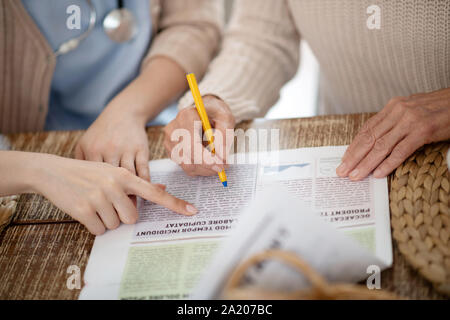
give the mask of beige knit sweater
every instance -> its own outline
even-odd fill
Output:
[[[278,98],[280,89],[296,72],[299,60],[299,39],[307,41],[318,59],[321,69],[319,114],[370,112],[379,111],[393,96],[403,96],[450,87],[450,1],[446,0],[250,0],[236,0],[230,24],[227,29],[220,54],[213,62],[199,88],[203,95],[210,94],[218,96],[228,103],[237,120],[263,116]],[[367,24],[368,17],[367,8],[375,3],[381,10],[380,29],[368,29]],[[180,102],[180,109],[192,105],[192,98],[188,92]]]
[[[0,133],[35,131],[41,130],[44,126],[47,113],[51,82],[56,63],[56,59],[48,43],[22,5],[20,0],[0,0]],[[219,45],[223,21],[223,0],[150,0],[150,14],[154,32],[150,51],[142,63],[143,67],[153,58],[157,56],[166,56],[178,63],[187,72],[196,72],[200,77],[204,74]]]

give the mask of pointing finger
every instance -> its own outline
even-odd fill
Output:
[[[191,215],[196,214],[198,210],[194,206],[187,202],[183,200],[177,198],[171,195],[161,188],[142,179],[135,176],[129,179],[126,183],[129,193],[134,194],[142,198],[155,203],[163,206],[175,212],[185,215]]]

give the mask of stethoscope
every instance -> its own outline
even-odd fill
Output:
[[[108,37],[114,42],[121,43],[131,40],[136,34],[138,30],[136,21],[132,12],[123,6],[123,0],[118,0],[118,9],[115,9],[108,13],[103,22],[103,28]],[[69,40],[60,45],[57,51],[56,49],[55,55],[58,56],[65,54],[77,48],[80,43],[90,35],[97,21],[97,12],[91,0],[86,0],[90,9],[90,16],[88,29],[84,33],[77,37]]]

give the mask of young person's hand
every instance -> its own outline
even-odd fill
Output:
[[[366,122],[345,153],[341,164],[337,169],[337,174],[342,177],[348,177],[352,180],[360,180],[365,178],[374,170],[374,178],[382,178],[387,176],[420,147],[429,143],[450,139],[450,87],[435,92],[413,95],[409,97],[398,97],[391,100],[381,111]]]
[[[145,127],[147,122],[155,117],[171,102],[175,100],[187,87],[184,70],[175,62],[168,58],[160,56],[154,58],[145,66],[140,75],[112,100],[101,114],[81,138],[75,150],[76,159],[106,162],[114,166],[119,166],[124,168],[144,179],[150,181],[150,175],[148,166],[149,156],[148,140]]]
[[[149,150],[147,134],[145,129],[146,119],[144,115],[131,111],[127,111],[127,107],[133,102],[127,101],[126,96],[118,95],[107,107],[85,133],[77,144],[75,151],[75,158],[82,160],[105,162],[117,167],[122,167],[144,179],[150,182],[150,175],[148,163],[149,159]]]
[[[106,229],[116,229],[121,223],[132,224],[138,220],[138,212],[129,195],[135,195],[163,206],[175,212],[185,215],[193,215],[198,211],[190,204],[167,193],[164,186],[153,184],[136,176],[125,169],[116,167],[105,163],[76,160],[45,154],[4,151],[0,153],[0,163],[2,167],[0,171],[3,180],[0,184],[0,195],[12,194],[29,192],[43,195],[59,208],[86,226],[89,231],[96,235],[104,233]]]
[[[235,119],[226,103],[214,96],[205,96],[203,99],[208,117],[214,131],[215,140],[214,145],[216,153],[212,155],[209,150],[205,147],[203,142],[202,125],[196,109],[194,106],[180,110],[176,118],[167,125],[164,129],[165,137],[164,144],[167,152],[170,158],[181,166],[186,173],[191,176],[209,176],[214,175],[226,168],[227,155],[232,145],[234,136],[227,139],[227,129],[233,130],[235,126]],[[188,147],[183,150],[189,150],[190,154],[186,155],[180,153],[177,147],[179,143],[188,144]],[[180,136],[184,132],[188,132],[190,140],[185,142]],[[196,155],[196,151],[202,153]],[[201,160],[199,164],[198,158]]]

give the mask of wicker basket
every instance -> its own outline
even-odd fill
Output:
[[[4,228],[6,228],[10,222],[15,211],[17,204],[18,196],[9,196],[11,197],[6,197],[0,198],[0,234]]]
[[[449,207],[450,195],[450,176],[446,159],[449,141],[425,146],[417,151],[398,168],[393,176],[391,183],[390,202],[393,237],[396,241],[399,249],[411,266],[419,272],[422,276],[430,281],[439,292],[450,295],[450,211]]]
[[[247,299],[272,300],[282,299],[287,300],[376,300],[398,299],[398,297],[389,292],[381,290],[370,290],[365,286],[350,284],[330,284],[318,273],[294,253],[278,250],[269,250],[255,255],[246,260],[235,269],[224,288],[222,298],[243,300]],[[290,266],[306,277],[310,281],[311,285],[309,289],[286,292],[272,291],[257,287],[239,287],[240,283],[247,270],[251,267],[267,259],[273,259],[278,260]]]

